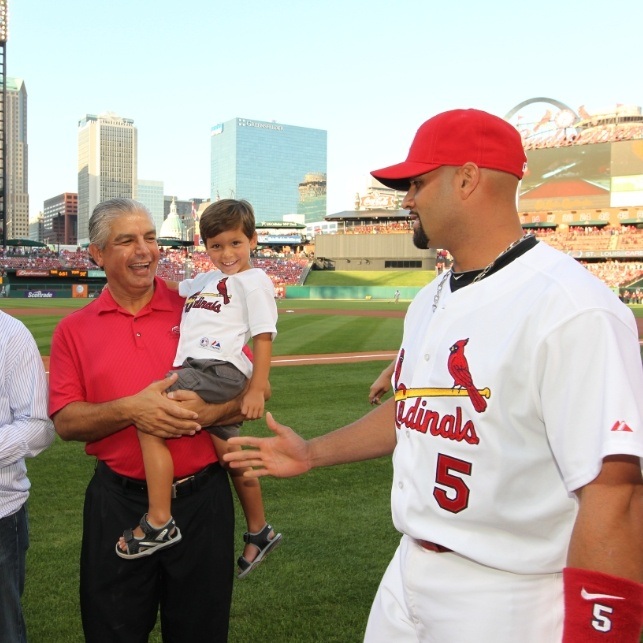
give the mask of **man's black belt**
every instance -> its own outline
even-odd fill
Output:
[[[219,471],[220,467],[220,463],[216,462],[209,465],[203,469],[190,476],[174,481],[172,487],[172,498],[188,495],[198,490],[205,482]],[[125,490],[146,495],[148,491],[146,481],[131,478],[117,474],[102,461],[98,460],[96,467],[96,473],[101,476],[106,478],[115,483]]]

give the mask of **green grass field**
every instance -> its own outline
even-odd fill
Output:
[[[389,501],[392,466],[389,457],[378,460],[314,471],[300,478],[284,480],[264,479],[262,483],[268,519],[284,534],[284,543],[249,579],[235,583],[230,639],[231,643],[261,640],[289,643],[317,641],[348,643],[361,641],[370,605],[378,584],[399,539],[391,523]],[[50,449],[27,463],[33,486],[29,504],[31,535],[24,603],[30,643],[81,643],[82,637],[78,604],[78,566],[83,496],[94,462],[83,453],[83,444],[57,441]],[[291,426],[307,438],[318,435],[360,417],[370,409],[367,398],[368,388],[386,363],[378,361],[352,364],[274,368],[270,376],[274,394],[267,407],[280,422]],[[403,318],[356,316],[362,310],[405,310],[406,305],[386,302],[340,302],[343,310],[356,311],[356,315],[324,315],[313,312],[337,307],[337,302],[287,300],[279,302],[280,316],[275,355],[327,353],[369,350],[396,350],[401,338]],[[32,301],[0,299],[0,308],[8,311],[30,307],[42,309],[42,315],[21,317],[34,334],[43,355],[49,352],[51,332],[59,317],[46,312],[53,307],[73,308],[84,303],[77,300]],[[237,555],[241,552],[244,522],[237,502]],[[264,420],[246,424],[246,431],[259,435],[268,434]],[[154,643],[161,642],[158,627],[150,639]],[[635,314],[643,318],[643,307],[634,307]]]
[[[327,641],[341,643],[360,642],[374,592],[399,539],[391,524],[389,504],[391,463],[386,459],[316,471],[300,478],[285,480],[265,479],[262,484],[268,520],[284,534],[284,544],[248,578],[235,583],[230,639],[231,643],[264,640],[291,642]],[[83,495],[93,467],[92,459],[85,455],[81,444],[56,441],[52,447],[27,464],[33,485],[29,506],[31,535],[24,603],[30,642],[35,643],[82,642],[78,602],[78,560],[80,548]],[[273,369],[271,379],[274,393],[268,407],[281,422],[289,424],[308,438],[353,420],[369,410],[366,391],[383,366],[380,361],[350,365],[303,366]],[[244,522],[237,503],[237,543],[235,555],[241,554]],[[263,420],[245,428],[258,436],[268,433]],[[157,630],[150,640],[156,643],[161,640]],[[318,390],[323,381],[323,395],[310,392]]]
[[[230,642],[267,639],[284,642],[335,641],[339,643],[360,641],[376,586],[396,546],[398,536],[392,526],[389,505],[391,462],[386,459],[317,471],[293,480],[264,480],[262,484],[268,518],[284,535],[284,544],[248,579],[235,583]],[[82,444],[57,441],[52,447],[27,464],[33,486],[29,504],[31,536],[24,603],[30,642],[82,642],[78,600],[78,566],[83,496],[94,462],[84,454]],[[291,425],[308,438],[356,419],[370,410],[367,397],[369,387],[386,363],[377,361],[357,364],[273,368],[271,375],[273,397],[267,406],[281,422]],[[307,311],[329,309],[328,302],[282,301],[278,335],[274,352],[278,355],[345,352],[364,350],[396,350],[401,338],[402,318],[311,314]],[[32,331],[43,355],[49,352],[51,333],[60,316],[46,312],[54,306],[74,309],[83,303],[77,300],[39,301],[0,300],[0,307],[8,312],[29,307],[42,309],[42,315],[19,316]],[[383,302],[342,302],[342,307],[355,310],[404,310],[406,305]],[[237,555],[241,552],[244,522],[237,503]],[[254,434],[267,434],[264,420],[245,425]],[[161,641],[157,627],[150,640]]]

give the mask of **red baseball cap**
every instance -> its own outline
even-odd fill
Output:
[[[372,176],[386,186],[400,191],[409,189],[411,178],[427,173],[445,165],[452,166],[461,166],[470,161],[482,168],[497,170],[509,173],[521,180],[526,169],[526,157],[520,135],[513,125],[503,119],[483,111],[474,109],[458,109],[441,113],[424,122],[418,130],[409,151],[406,161],[371,172]]]

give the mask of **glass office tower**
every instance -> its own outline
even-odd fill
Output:
[[[138,179],[137,186],[136,199],[145,205],[149,210],[151,214],[158,234],[165,219],[164,212],[164,181],[159,181]]]
[[[297,213],[304,216],[306,222],[322,220],[326,213],[327,131],[277,123],[236,118],[211,127],[211,199],[235,198],[248,200],[254,207],[257,221],[282,221],[284,215]]]

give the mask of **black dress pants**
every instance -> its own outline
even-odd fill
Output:
[[[160,611],[163,639],[164,643],[185,643],[197,641],[223,642],[227,640],[234,570],[234,516],[232,499],[227,473],[216,463],[213,474],[186,489],[172,501],[172,514],[184,537],[179,543],[148,556],[132,560],[121,559],[115,552],[115,545],[126,527],[133,528],[147,510],[148,502],[145,490],[128,487],[118,483],[118,477],[100,464],[86,490],[80,572],[80,595],[83,629],[87,643],[146,643]]]

